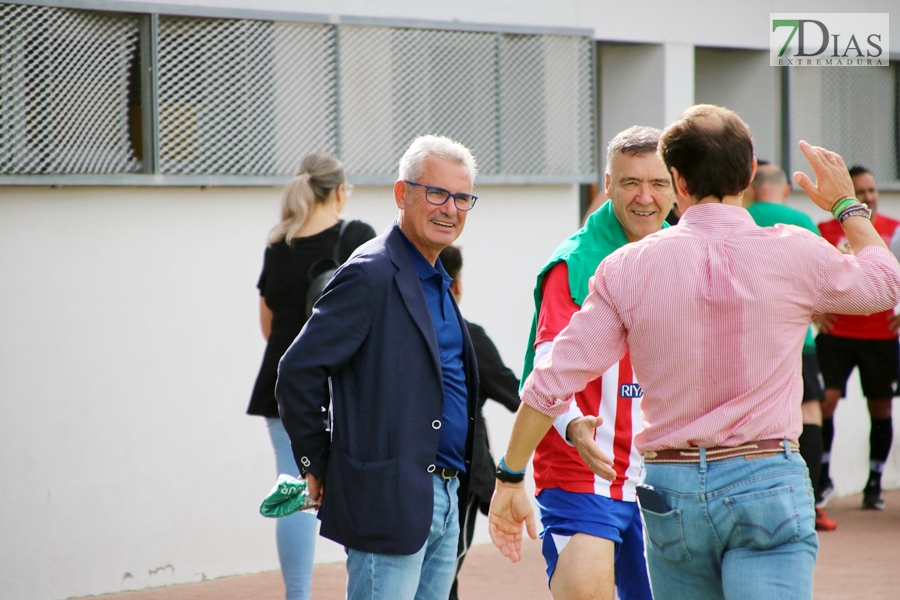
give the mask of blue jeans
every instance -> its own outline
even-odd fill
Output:
[[[819,542],[814,528],[814,502],[806,465],[799,454],[783,452],[774,456],[748,460],[738,457],[707,463],[705,449],[701,449],[700,463],[679,464],[653,463],[645,465],[645,482],[661,492],[668,504],[669,512],[659,513],[642,510],[652,592],[655,600],[691,598],[741,600],[773,599],[788,600],[808,600],[812,598],[813,574]]]
[[[286,600],[310,600],[310,594],[317,529],[317,518],[309,512],[297,512],[287,517],[276,519],[276,537],[279,560],[286,591]],[[299,471],[293,456],[289,438],[279,418],[267,418],[266,422],[275,452],[277,473],[299,477]]]
[[[434,486],[434,508],[432,524],[425,545],[413,555],[395,555],[368,553],[349,549],[347,563],[348,579],[347,600],[447,600],[454,577],[460,531],[457,493],[459,486],[459,479],[444,480],[438,476],[433,476]]]

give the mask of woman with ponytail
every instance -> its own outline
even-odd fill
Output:
[[[265,417],[275,451],[277,472],[299,477],[288,437],[281,422],[274,393],[278,362],[307,320],[306,306],[311,270],[320,261],[334,258],[336,245],[340,242],[337,255],[341,264],[361,244],[375,237],[372,227],[360,221],[350,221],[344,228],[340,216],[353,187],[347,183],[341,161],[327,153],[311,153],[302,160],[295,176],[285,187],[282,198],[280,222],[269,233],[262,272],[257,286],[260,292],[260,323],[267,346],[247,413]],[[316,532],[316,517],[305,511],[277,520],[276,529],[277,548],[288,600],[309,600]]]

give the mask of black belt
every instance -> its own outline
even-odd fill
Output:
[[[435,467],[434,465],[431,465],[428,470],[430,472],[437,476],[438,476],[445,480],[449,480],[457,477],[461,473],[457,470],[446,468]]]

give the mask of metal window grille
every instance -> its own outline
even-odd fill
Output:
[[[129,120],[129,75],[136,57],[138,37],[138,18],[133,16],[20,5],[0,5],[0,158],[0,174],[59,174],[80,173],[99,174],[132,172],[140,169],[132,144]]]
[[[0,4],[0,150],[0,176],[30,174],[134,174],[109,181],[163,184],[276,182],[292,173],[303,154],[317,150],[334,152],[344,160],[349,175],[361,183],[393,182],[398,158],[415,136],[427,133],[447,135],[470,147],[479,164],[482,182],[583,182],[595,178],[593,42],[590,37],[339,24],[319,24],[257,19],[135,15]],[[153,153],[142,162],[145,150]]]
[[[880,184],[897,185],[900,181],[898,166],[898,98],[897,63],[887,68],[797,68],[790,71],[790,90],[791,168],[803,170],[812,175],[806,160],[796,145],[796,141],[802,139],[840,153],[848,166],[860,164],[871,170]]]
[[[477,158],[481,177],[532,179],[550,178],[589,179],[594,172],[592,41],[586,38],[542,35],[526,35],[353,26],[342,26],[340,34],[341,75],[340,84],[341,152],[350,173],[357,178],[388,178],[395,175],[396,161],[415,136],[424,133],[447,135],[469,147]]]
[[[470,148],[476,157],[482,173],[495,173],[497,169],[496,152],[498,133],[495,96],[495,34],[486,33],[345,26],[341,28],[341,111],[342,155],[349,171],[355,176],[396,176],[396,162],[415,136],[426,133],[451,136]]]
[[[292,173],[303,153],[314,150],[335,152],[335,66],[334,28],[330,26],[250,20],[183,18],[160,18],[159,58],[160,170],[163,174],[229,174],[277,175]]]

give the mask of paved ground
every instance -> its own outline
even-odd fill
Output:
[[[828,506],[828,515],[840,522],[837,531],[820,534],[820,551],[815,578],[815,600],[897,600],[900,596],[900,489],[885,494],[886,511],[864,511],[859,509],[861,497],[857,495],[838,499]],[[526,543],[523,561],[514,566],[490,545],[477,546],[472,549],[461,574],[460,597],[466,600],[500,598],[519,600],[549,600],[550,596],[545,583],[544,566],[538,542]],[[225,578],[206,582],[159,588],[153,590],[101,596],[102,600],[282,600],[284,592],[279,571],[260,574]],[[313,600],[343,600],[346,575],[343,564],[327,564],[314,567]]]

